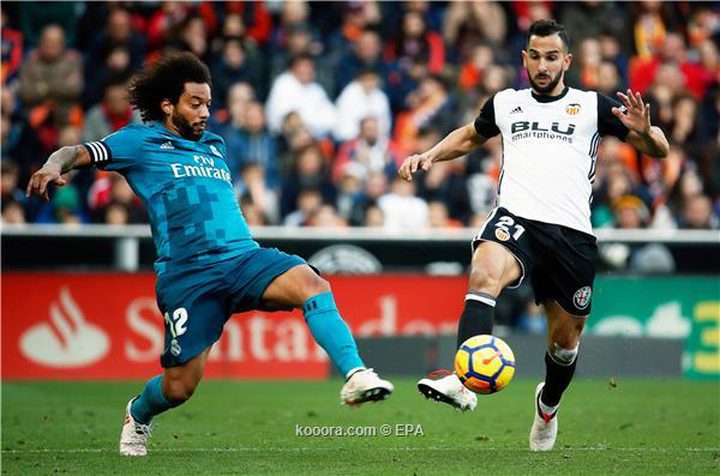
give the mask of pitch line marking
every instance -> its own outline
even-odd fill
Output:
[[[218,453],[267,452],[287,453],[321,451],[344,451],[344,447],[304,447],[282,448],[239,447],[233,448],[150,448],[150,454],[159,453],[199,452]],[[585,447],[571,448],[556,449],[553,453],[572,452],[686,452],[707,452],[720,451],[720,448],[707,447],[683,448],[626,447]],[[58,453],[62,454],[85,453],[118,453],[116,448],[78,448],[76,449],[3,449],[1,454],[53,454]],[[478,451],[511,451],[532,453],[528,448],[482,447],[469,447],[465,448],[449,447],[386,447],[382,450],[415,452],[424,451],[456,451],[464,449]],[[378,448],[357,448],[353,450],[364,449],[374,451]]]

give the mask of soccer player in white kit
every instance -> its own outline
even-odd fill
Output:
[[[526,278],[530,279],[537,302],[544,305],[548,321],[548,330],[545,380],[536,387],[533,410],[534,419],[529,438],[530,448],[535,451],[551,451],[556,440],[560,399],[572,378],[576,364],[581,333],[590,312],[597,248],[590,221],[590,207],[599,141],[605,135],[613,135],[651,156],[661,158],[668,154],[669,145],[662,131],[650,123],[650,110],[638,92],[617,93],[621,103],[597,93],[566,87],[563,77],[572,62],[567,32],[553,20],[539,20],[531,26],[522,59],[532,88],[522,90],[506,89],[489,98],[475,121],[453,131],[428,151],[408,157],[399,169],[399,175],[410,182],[414,172],[428,170],[437,162],[451,160],[469,153],[497,134],[501,134],[503,143],[503,164],[499,182],[497,207],[492,211],[473,242],[473,253],[464,310],[460,318],[457,340],[458,346],[473,335],[491,334],[496,299],[504,288],[517,286]],[[418,388],[425,397],[446,403],[463,410],[473,410],[477,402],[476,395],[463,386],[455,374],[436,379],[425,378],[418,382]]]

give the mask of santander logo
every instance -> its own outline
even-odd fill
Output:
[[[20,341],[20,348],[24,356],[33,362],[47,366],[61,368],[69,368],[86,366],[96,362],[103,358],[109,350],[110,342],[106,333],[97,326],[85,320],[83,313],[72,297],[67,287],[61,287],[59,295],[59,301],[52,301],[49,307],[49,319],[33,326],[22,335]]]

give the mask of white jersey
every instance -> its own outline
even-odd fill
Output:
[[[622,107],[618,102],[597,93],[567,88],[558,96],[538,96],[529,89],[519,90],[507,89],[496,94],[488,100],[475,122],[476,132],[487,138],[501,133],[503,142],[503,161],[498,189],[498,205],[523,218],[564,226],[591,234],[590,205],[599,143],[603,135],[610,134],[624,140],[629,130],[610,112],[613,106]]]

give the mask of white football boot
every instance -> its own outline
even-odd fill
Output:
[[[125,456],[145,456],[147,453],[147,446],[148,438],[151,433],[151,425],[136,422],[132,416],[130,409],[132,402],[138,397],[134,397],[128,403],[126,409],[124,423],[122,429],[119,447],[120,453]]]
[[[455,374],[445,370],[431,373],[429,378],[424,378],[418,381],[417,387],[421,394],[427,399],[448,404],[462,411],[473,411],[477,404],[477,398],[476,394],[464,386]],[[433,379],[436,375],[445,375],[439,378]]]
[[[534,419],[529,438],[529,443],[531,451],[548,451],[552,450],[557,437],[558,427],[558,420],[557,411],[551,415],[547,415],[542,412],[539,405],[539,399],[545,384],[546,383],[542,382],[536,386],[533,409]]]
[[[372,368],[359,370],[353,373],[343,386],[340,393],[341,403],[345,405],[356,406],[369,402],[385,400],[392,392],[394,388],[391,382],[382,379],[376,374]]]

